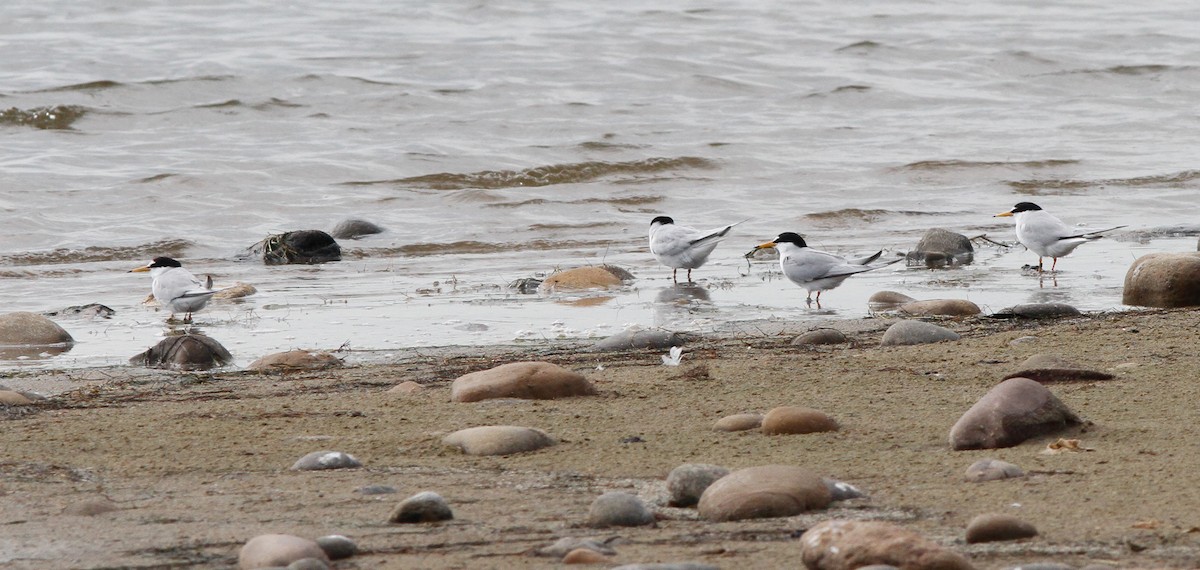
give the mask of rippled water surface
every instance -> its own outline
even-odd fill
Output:
[[[156,255],[170,255],[222,285],[251,282],[260,292],[237,303],[213,303],[195,325],[230,348],[241,366],[262,354],[296,347],[398,350],[414,347],[608,335],[632,325],[706,331],[766,318],[794,321],[865,316],[870,293],[889,288],[920,298],[967,298],[991,310],[1027,301],[1064,301],[1089,310],[1120,309],[1121,280],[1132,259],[1149,252],[1195,250],[1200,221],[1200,14],[1189,1],[1124,6],[1109,2],[735,2],[578,2],[276,2],[12,1],[0,7],[0,279],[4,310],[53,311],[71,305],[102,303],[117,311],[113,318],[53,317],[80,342],[61,355],[0,362],[0,367],[118,365],[168,334],[164,315],[145,303],[150,279],[125,272]],[[1036,255],[981,242],[975,265],[943,272],[895,266],[853,278],[811,307],[770,261],[747,263],[741,254],[783,231],[801,231],[815,247],[846,254],[907,252],[931,226],[1011,243],[1011,221],[990,217],[1028,199],[1075,225],[1128,227],[1063,259],[1057,279],[1041,279],[1020,269]],[[676,288],[648,252],[644,238],[651,217],[662,214],[701,228],[747,219],[696,274],[699,286]],[[268,266],[236,256],[269,234],[296,229],[329,229],[344,218],[366,218],[388,231],[343,243],[344,261],[316,266]],[[602,263],[624,266],[638,279],[608,294],[521,294],[507,284],[562,268]]]

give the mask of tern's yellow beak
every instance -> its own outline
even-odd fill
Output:
[[[760,244],[754,247],[754,250],[758,250],[762,249],[773,248],[777,246],[776,242],[773,241]]]
[[[147,266],[142,266],[129,270],[129,272],[149,272],[150,268]]]
[[[1009,217],[1013,216],[1013,212],[1011,211],[1006,211],[1008,212],[1003,212],[995,215],[992,217]]]

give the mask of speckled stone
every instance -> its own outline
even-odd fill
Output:
[[[321,470],[355,468],[361,467],[361,462],[352,456],[343,452],[337,451],[315,451],[304,456],[295,462],[290,468],[292,470],[300,470],[304,471],[313,470]]]
[[[412,496],[401,502],[392,512],[389,517],[389,522],[396,523],[422,523],[435,522],[453,519],[453,513],[445,499],[435,492],[425,491]]]
[[[651,525],[655,524],[655,518],[643,501],[636,496],[625,492],[609,492],[601,495],[594,500],[589,509],[587,524],[592,527],[598,527],[621,526],[626,527]]]
[[[666,480],[669,506],[678,507],[690,507],[697,504],[701,495],[712,483],[730,473],[729,469],[720,466],[708,464],[683,464],[673,469],[669,474]]]

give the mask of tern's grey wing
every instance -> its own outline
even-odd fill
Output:
[[[853,264],[849,263],[842,257],[822,251],[803,248],[798,252],[781,259],[781,267],[788,278],[797,283],[805,283],[824,278],[846,276],[870,270],[874,267]]]

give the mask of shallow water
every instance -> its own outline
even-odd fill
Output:
[[[99,302],[117,310],[113,319],[54,318],[80,341],[71,351],[51,357],[0,361],[0,367],[118,365],[166,335],[165,316],[144,304],[149,278],[124,272],[156,255],[171,255],[220,284],[252,283],[260,293],[237,303],[215,303],[197,316],[197,326],[226,345],[242,366],[261,354],[292,348],[400,350],[412,347],[604,336],[636,324],[702,331],[758,319],[805,320],[864,317],[869,294],[887,288],[920,298],[965,297],[991,311],[1025,301],[1062,301],[1090,310],[1120,309],[1121,278],[1133,258],[1154,251],[1195,251],[1200,222],[1197,109],[1200,99],[1196,10],[1185,1],[1126,8],[1092,0],[1064,5],[927,2],[661,4],[652,10],[635,3],[533,2],[516,7],[471,3],[402,6],[356,1],[329,6],[265,3],[15,2],[0,7],[0,146],[0,284],[5,310],[46,311]],[[741,254],[782,231],[800,231],[818,248],[849,254],[906,252],[930,226],[1012,242],[1011,221],[990,216],[1030,199],[1074,225],[1130,226],[1063,259],[1056,283],[1019,269],[1037,258],[1021,248],[983,247],[972,266],[942,272],[896,266],[852,278],[812,309],[769,261],[747,265]],[[649,220],[660,213],[701,228],[747,219],[696,274],[702,288],[676,290],[644,245]],[[270,233],[331,226],[353,216],[387,227],[385,234],[344,242],[345,261],[318,266],[267,267],[235,256]],[[523,295],[506,288],[511,280],[602,261],[629,268],[639,279],[611,295]]]

